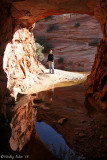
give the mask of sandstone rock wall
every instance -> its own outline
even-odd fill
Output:
[[[23,91],[28,87],[29,87],[34,84],[34,82],[37,80],[37,76],[36,76],[38,73],[43,72],[44,68],[37,60],[36,55],[36,48],[34,39],[33,34],[28,31],[29,30],[22,28],[24,29],[21,29],[17,30],[13,36],[12,42],[8,43],[5,50],[4,54],[3,65],[4,71],[6,72],[8,80],[7,87],[12,93],[14,89],[15,88],[19,88]],[[20,90],[19,91],[20,93]]]
[[[33,33],[36,39],[40,41],[40,39],[47,40],[50,46],[48,47],[53,46],[55,58],[54,60],[55,68],[60,69],[71,71],[88,72],[86,71],[90,72],[93,64],[94,63],[95,55],[97,51],[97,46],[96,46],[102,37],[103,37],[99,22],[96,20],[94,16],[90,16],[85,14],[63,14],[61,15],[51,16],[48,18],[43,19],[34,24],[36,25],[35,26],[33,30]],[[45,54],[45,58],[43,62],[44,65],[48,67],[47,63],[46,65],[48,50]],[[75,24],[79,24],[81,26],[76,27],[75,28]],[[61,57],[63,62],[63,63],[59,61],[60,59]],[[93,42],[96,43],[94,47],[92,44]],[[53,31],[52,29],[53,26]]]
[[[99,46],[97,48],[97,52],[95,57],[95,61],[92,68],[91,73],[88,77],[87,79],[86,86],[86,94],[89,95],[93,95],[93,96],[95,99],[100,105],[103,109],[106,109],[107,107],[107,1],[105,0],[101,0],[99,4],[95,7],[95,16],[98,20],[100,23],[104,38],[101,40]]]
[[[106,108],[107,104],[106,105],[107,99],[107,46],[105,41],[103,40],[101,40],[99,45],[98,48],[97,53],[95,59],[94,65],[93,65],[91,73],[88,77],[85,85],[86,87],[86,91],[87,95],[93,95],[96,100],[97,101],[98,101],[103,108],[104,109]]]
[[[32,132],[35,127],[35,123],[37,111],[32,106],[32,102],[30,101],[27,103],[23,103],[22,105],[18,106],[15,107],[12,112],[14,112],[15,113],[10,123],[11,130],[11,134],[10,141],[9,141],[11,149],[14,151],[21,151],[23,147],[30,139]]]
[[[56,0],[50,0],[46,1],[42,0],[37,1],[31,0],[14,0],[16,1],[10,0],[1,0],[0,3],[0,24],[1,22],[0,29],[0,52],[1,50],[0,59],[0,83],[1,81],[0,89],[1,91],[0,96],[0,100],[1,98],[2,100],[6,93],[6,75],[3,70],[3,59],[4,51],[8,42],[11,42],[13,33],[21,28],[29,28],[31,31],[32,25],[33,23],[40,19],[54,14],[71,13],[84,13],[88,14],[93,15],[99,20],[104,35],[104,39],[103,39],[98,47],[98,49],[94,65],[92,69],[91,74],[88,78],[87,85],[86,83],[87,89],[87,94],[90,95],[88,94],[94,95],[95,98],[102,103],[104,103],[100,101],[106,101],[107,88],[106,86],[107,80],[106,75],[107,61],[106,56],[107,58],[107,52],[106,48],[107,44],[107,1],[105,0],[94,0],[96,1],[90,0],[74,0]],[[20,71],[23,78],[25,75],[21,68]],[[98,88],[96,91],[96,82],[97,81]],[[101,96],[102,91],[104,96]],[[90,85],[91,87],[91,92],[90,89]]]
[[[4,98],[5,94],[7,94],[7,88],[6,90],[7,82],[6,73],[4,72],[3,67],[3,57],[5,48],[8,42],[11,41],[13,32],[13,23],[10,12],[10,8],[9,4],[6,3],[6,0],[5,2],[5,4],[3,0],[1,0],[0,3],[0,103],[2,106],[2,101]]]

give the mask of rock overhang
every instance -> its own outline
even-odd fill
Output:
[[[100,104],[100,102],[106,94],[107,88],[106,86],[107,84],[105,83],[102,89],[100,86],[101,82],[105,78],[103,78],[106,74],[107,67],[103,64],[107,64],[106,60],[107,54],[107,49],[106,51],[107,45],[107,10],[106,5],[107,7],[107,1],[105,0],[75,0],[8,0],[4,1],[2,0],[0,1],[1,5],[1,9],[2,7],[1,13],[2,13],[0,18],[1,20],[1,34],[0,34],[2,38],[0,38],[1,44],[1,56],[0,54],[1,60],[0,65],[1,69],[2,77],[2,82],[4,76],[4,81],[6,82],[5,74],[2,69],[3,67],[3,59],[4,51],[8,42],[10,42],[15,31],[16,31],[21,28],[26,28],[30,30],[32,29],[32,27],[33,23],[41,19],[51,15],[56,15],[66,13],[80,13],[85,14],[94,15],[99,22],[100,23],[104,38],[101,41],[98,47],[98,49],[93,67],[90,75],[88,78],[86,85],[86,93],[90,95],[91,93],[96,99]],[[96,90],[96,83],[98,87],[97,88]],[[6,85],[5,82],[4,85]]]

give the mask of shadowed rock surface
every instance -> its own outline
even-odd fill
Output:
[[[84,0],[78,1],[80,0],[73,1],[75,0],[58,0],[60,1],[52,0],[45,1],[43,0],[36,1],[32,0],[22,0],[18,1],[6,0],[1,0],[0,3],[0,20],[1,24],[0,29],[0,48],[1,52],[0,57],[0,84],[1,82],[0,89],[1,89],[0,96],[1,106],[3,102],[5,95],[8,94],[6,87],[7,87],[7,80],[6,75],[3,69],[3,60],[4,52],[8,43],[8,42],[12,42],[13,35],[18,29],[25,28],[29,29],[28,33],[29,32],[31,31],[33,23],[41,19],[51,15],[54,15],[66,13],[78,13],[85,14],[94,15],[97,20],[99,21],[103,35],[103,38],[100,43],[98,47],[96,56],[94,64],[92,68],[91,73],[86,83],[86,94],[89,95],[93,96],[103,109],[105,109],[107,105],[106,99],[107,95],[107,64],[107,19],[106,21],[107,13],[106,7],[107,5],[107,1],[105,0],[94,0],[96,1],[90,0],[86,1]]]
[[[107,134],[106,136],[107,128],[107,119],[106,112],[101,110],[95,101],[90,96],[90,99],[85,99],[84,88],[85,90],[84,85],[83,83],[67,87],[67,86],[60,87],[60,82],[59,84],[59,88],[58,86],[54,89],[54,93],[51,89],[47,91],[38,93],[38,97],[43,99],[43,104],[41,104],[39,109],[38,110],[37,116],[37,120],[40,120],[52,126],[58,133],[62,135],[68,145],[76,151],[77,155],[81,155],[81,156],[85,157],[86,160],[92,160],[99,159],[106,160],[107,155],[106,151],[107,147]],[[67,117],[67,121],[61,125],[59,125],[59,119],[62,123],[65,117],[66,119]],[[44,106],[49,108],[49,110],[44,110],[40,107],[44,104]],[[67,83],[69,82],[65,82],[65,84]],[[91,104],[90,106],[90,102],[91,100]]]

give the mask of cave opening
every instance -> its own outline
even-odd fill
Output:
[[[48,68],[47,62],[47,58],[50,49],[53,49],[55,59],[54,61],[55,69],[59,69],[57,77],[59,73],[67,75],[65,72],[60,72],[60,70],[76,72],[86,74],[86,77],[90,73],[94,60],[95,55],[97,51],[97,47],[99,43],[103,36],[98,21],[92,16],[84,14],[73,14],[52,15],[41,20],[36,22],[33,26],[32,32],[24,28],[18,30],[14,33],[12,41],[7,45],[4,53],[3,64],[4,71],[6,72],[8,80],[7,87],[16,99],[18,93],[27,93],[26,91],[37,83],[40,86],[39,82],[42,78],[38,75],[44,73],[45,67]],[[66,77],[61,81],[67,81],[67,77]],[[71,80],[72,82],[72,77],[70,80],[68,77],[68,81]],[[77,74],[77,79],[79,79]],[[44,85],[43,88],[44,91]],[[53,82],[54,83],[55,79]]]
[[[6,82],[7,81],[5,72],[7,72],[3,67],[3,58],[7,43],[10,42],[10,44],[13,37],[14,33],[19,30],[26,30],[25,32],[27,33],[27,28],[31,33],[33,23],[38,21],[43,18],[53,15],[59,15],[69,13],[76,13],[85,14],[93,16],[99,21],[103,35],[103,39],[100,42],[97,48],[97,52],[94,64],[92,68],[91,73],[88,77],[85,85],[86,91],[86,95],[90,95],[94,97],[97,102],[100,103],[101,107],[106,109],[106,106],[104,107],[102,101],[103,97],[105,97],[106,93],[106,82],[103,86],[101,81],[106,73],[106,42],[106,2],[104,1],[98,1],[93,2],[90,0],[86,2],[83,0],[79,3],[78,0],[74,1],[76,2],[67,0],[63,2],[59,1],[56,4],[56,1],[49,1],[49,2],[40,0],[40,2],[33,2],[35,1],[30,2],[29,0],[21,1],[13,1],[9,0],[11,1],[1,1],[1,3],[3,7],[1,7],[1,12],[5,13],[3,17],[5,18],[1,17],[2,26],[1,24],[1,29],[3,32],[1,35],[1,43],[3,39],[4,41],[3,45],[1,45],[1,79],[2,85],[1,89],[4,90],[3,95],[1,91],[1,95],[0,96],[1,102],[9,92],[6,88],[7,85]],[[22,64],[20,62],[19,66],[22,68],[23,72],[21,76],[23,77],[27,75],[24,73],[24,69]],[[97,38],[94,42],[90,42],[90,45],[97,45],[95,44],[99,42]],[[60,57],[59,61],[58,59],[59,65],[63,62],[65,58],[61,57]],[[68,64],[72,65],[72,61],[71,61],[66,65],[68,66],[60,66],[63,68],[67,68],[69,65]],[[56,27],[51,25],[49,29],[48,27],[48,33],[52,28],[56,29],[55,28]],[[79,24],[81,28],[81,26],[78,22],[75,26],[78,28]],[[98,85],[98,89],[95,89],[96,85],[97,83]],[[5,29],[3,28],[6,23],[10,25],[6,25]],[[78,68],[83,67],[80,63]],[[16,38],[17,40],[14,41],[19,41],[21,42],[21,39],[19,40]],[[36,64],[38,65],[37,70],[39,70],[39,69],[38,69],[40,65]],[[31,65],[28,61],[28,65],[30,66]],[[101,89],[101,84],[103,87],[103,89]],[[42,66],[40,70],[43,70]],[[11,90],[12,86],[11,84],[10,89]],[[7,31],[7,36],[5,36]],[[35,7],[36,5],[36,9],[35,11]],[[27,41],[28,37],[26,37]],[[101,20],[103,19],[104,21]],[[28,70],[27,73],[29,72]]]

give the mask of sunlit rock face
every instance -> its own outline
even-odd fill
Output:
[[[36,75],[41,72],[43,72],[44,67],[37,61],[36,56],[36,48],[33,36],[28,30],[23,28],[24,29],[21,29],[17,30],[13,36],[12,42],[8,43],[6,47],[6,49],[4,53],[3,66],[5,72],[6,72],[8,80],[7,87],[13,94],[17,94],[16,92],[24,91],[27,87],[29,87],[34,84],[35,81],[36,83],[37,77]]]
[[[25,103],[18,105],[20,106],[16,106],[14,107],[12,112],[14,112],[15,113],[10,123],[11,130],[11,134],[10,141],[9,141],[11,149],[14,151],[21,151],[23,147],[30,139],[32,132],[35,127],[35,123],[37,111],[32,106],[32,101],[27,102],[29,103]]]
[[[102,38],[103,36],[100,27],[100,25],[94,16],[90,16],[85,14],[63,14],[61,15],[55,15],[41,20],[36,23],[34,29],[33,28],[33,33],[38,42],[39,40],[40,42],[41,38],[44,43],[45,39],[48,41],[47,46],[51,47],[52,46],[53,47],[54,59],[55,68],[60,69],[71,71],[88,72],[86,71],[90,72],[95,58],[95,55],[97,51],[97,46],[99,42]],[[45,53],[45,58],[43,62],[46,66],[47,54],[48,52]],[[62,57],[62,62],[60,62],[60,61]]]
[[[0,88],[2,91],[0,94],[0,99],[2,99],[6,94],[6,75],[3,70],[3,57],[6,46],[12,39],[12,35],[14,35],[15,31],[16,31],[21,28],[26,28],[31,29],[33,23],[42,18],[44,18],[48,16],[56,14],[71,13],[79,13],[93,15],[97,18],[100,23],[104,38],[103,39],[98,47],[98,48],[95,61],[92,69],[90,77],[88,77],[88,82],[86,85],[87,90],[87,94],[94,96],[96,100],[102,102],[100,103],[105,103],[106,101],[107,88],[106,86],[107,81],[105,67],[107,71],[107,59],[104,58],[107,57],[107,49],[106,51],[107,43],[107,1],[105,0],[94,0],[96,1],[90,0],[74,0],[47,0],[49,1],[43,0],[36,0],[38,1],[30,0],[14,0],[16,1],[10,0],[1,0],[0,3],[0,24],[1,22],[0,31],[0,52],[1,50],[0,57],[0,76]],[[22,77],[26,76],[25,75],[21,70],[20,72]],[[104,96],[100,96],[100,95],[103,91]],[[97,90],[96,87],[96,80],[97,82]],[[102,87],[100,87],[100,84],[102,84]],[[91,93],[90,90],[90,85],[91,87]],[[102,46],[104,48],[101,50]]]

